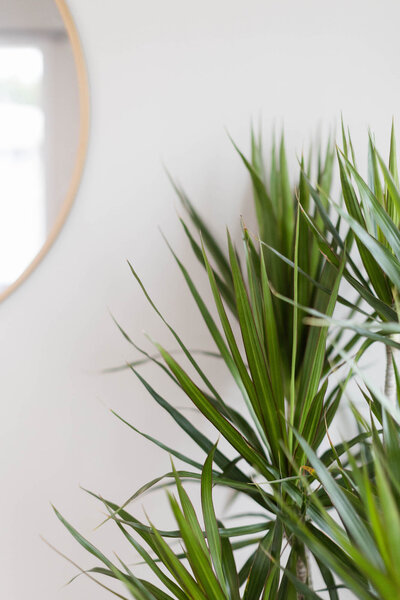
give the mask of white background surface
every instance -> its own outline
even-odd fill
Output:
[[[106,410],[109,405],[141,427],[176,443],[176,432],[130,374],[99,375],[100,368],[122,363],[133,355],[109,318],[108,306],[135,339],[141,341],[143,329],[169,344],[165,332],[146,304],[124,261],[130,257],[161,306],[189,343],[205,348],[208,342],[156,227],[160,224],[179,252],[186,248],[175,214],[175,199],[162,167],[162,160],[183,183],[196,204],[221,231],[226,222],[237,232],[239,213],[248,212],[249,184],[224,130],[225,126],[243,148],[247,144],[250,118],[262,115],[266,132],[284,117],[289,149],[299,152],[319,123],[333,124],[342,110],[357,142],[365,140],[366,125],[371,125],[381,141],[386,139],[392,115],[397,116],[400,104],[399,23],[400,9],[398,2],[294,0],[267,1],[205,0],[201,3],[185,0],[70,0],[70,5],[82,38],[88,64],[92,101],[92,131],[85,175],[73,211],[53,249],[29,280],[0,307],[1,359],[0,482],[0,597],[9,600],[104,599],[110,597],[84,579],[63,590],[62,586],[74,571],[39,540],[40,532],[86,568],[94,563],[75,545],[51,513],[50,500],[84,533],[107,549],[120,549],[110,529],[92,533],[101,516],[99,507],[77,488],[79,484],[121,501],[146,480],[168,468],[168,459],[119,423]],[[163,506],[150,502],[150,513],[162,525]],[[159,374],[146,369],[156,386]]]

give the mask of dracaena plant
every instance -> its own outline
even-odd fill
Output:
[[[340,382],[328,387],[330,373],[340,359],[334,346],[327,344],[327,329],[305,325],[298,307],[304,305],[320,314],[332,316],[337,300],[354,311],[348,300],[338,295],[346,252],[332,240],[331,244],[338,259],[337,265],[329,262],[320,250],[315,234],[306,219],[306,214],[326,236],[329,231],[310,192],[311,169],[302,160],[298,168],[299,176],[293,188],[290,183],[283,137],[278,152],[274,146],[269,164],[264,160],[261,145],[253,135],[251,161],[239,151],[239,156],[250,174],[259,230],[251,233],[243,226],[243,249],[238,248],[228,234],[226,251],[212,234],[183,191],[175,185],[192,224],[201,234],[192,234],[188,225],[181,220],[195,255],[204,265],[218,318],[214,319],[184,263],[172,252],[215,345],[218,356],[225,364],[242,396],[243,406],[233,406],[220,395],[195,355],[179,335],[160,313],[131,264],[131,270],[153,308],[173,334],[179,349],[190,364],[191,372],[171,352],[156,342],[158,356],[151,356],[138,347],[120,325],[121,331],[130,343],[169,376],[228,443],[230,450],[215,449],[213,481],[248,496],[263,509],[266,518],[271,520],[269,531],[279,557],[288,543],[291,551],[281,567],[285,572],[283,591],[277,592],[279,598],[303,598],[297,586],[309,583],[310,575],[306,549],[302,541],[286,531],[285,522],[275,516],[279,506],[271,489],[279,487],[281,498],[302,518],[309,491],[300,482],[297,468],[305,466],[306,455],[294,432],[317,451],[334,416],[344,390],[344,383]],[[143,377],[134,362],[130,367],[152,397],[198,445],[207,455],[215,443],[192,424],[189,419]],[[147,434],[142,434],[190,467],[180,474],[186,479],[198,481],[203,466],[182,449],[169,447]],[[330,192],[334,154],[330,142],[323,157],[318,157],[317,184],[327,198]],[[131,500],[158,483],[172,473],[168,473],[145,485],[127,501],[113,509],[119,514]],[[256,548],[251,553],[247,563],[251,572],[260,559]],[[259,594],[251,596],[251,600],[265,596],[266,578],[265,572]],[[321,203],[325,212],[330,211],[325,196]],[[234,320],[238,321],[240,334],[236,332]]]
[[[114,521],[124,534],[129,526],[147,543],[147,551],[133,539],[129,540],[153,571],[161,565],[172,575],[173,594],[166,595],[152,584],[139,581],[128,569],[115,566],[65,522],[74,536],[104,563],[108,574],[123,581],[134,598],[232,598],[289,600],[321,597],[310,589],[309,553],[315,557],[331,600],[339,598],[335,573],[361,598],[387,598],[367,575],[368,560],[361,569],[354,557],[362,556],[362,542],[372,537],[357,537],[364,525],[357,527],[357,520],[366,521],[363,503],[370,500],[382,519],[364,526],[375,534],[386,516],[382,482],[391,475],[383,469],[387,432],[380,447],[377,440],[391,418],[391,432],[397,423],[389,401],[367,385],[363,391],[380,429],[366,428],[353,438],[322,453],[319,449],[333,419],[349,378],[358,372],[357,360],[373,342],[385,342],[390,349],[398,345],[391,335],[398,328],[396,307],[398,271],[396,198],[400,198],[396,181],[394,135],[388,168],[370,141],[370,184],[365,184],[357,170],[350,140],[344,135],[344,149],[337,152],[341,189],[339,203],[333,202],[330,191],[334,154],[330,143],[315,175],[302,159],[295,187],[290,186],[283,139],[266,166],[260,144],[253,135],[251,161],[239,152],[253,186],[259,232],[249,232],[244,225],[242,250],[228,237],[225,251],[178,185],[174,184],[197,235],[182,218],[183,227],[194,252],[204,266],[218,318],[214,318],[184,263],[170,248],[215,345],[218,358],[223,361],[242,395],[242,406],[232,406],[218,392],[196,356],[158,310],[133,266],[129,266],[151,305],[174,336],[180,351],[191,366],[189,371],[171,351],[156,343],[157,355],[146,354],[119,325],[124,337],[144,356],[129,365],[150,395],[207,455],[206,468],[181,448],[174,448],[126,424],[185,464],[187,469],[165,473],[145,485],[122,504],[103,501],[110,512],[108,520]],[[210,500],[209,479],[216,485],[225,486],[253,500],[262,511],[264,522],[237,529],[245,538],[228,546],[226,539],[235,535],[219,523],[207,529],[210,513],[203,509],[204,531],[197,520],[182,486],[182,480],[200,481]],[[171,555],[165,544],[172,535],[139,522],[126,511],[128,503],[164,481],[175,482],[182,507],[170,500],[179,527],[174,536],[183,539],[184,551]],[[226,441],[229,449],[222,451],[140,373],[138,365],[146,359],[163,369]],[[250,556],[240,570],[231,559],[232,549],[248,544]],[[353,303],[338,293],[343,276],[358,294]],[[351,371],[329,386],[330,376],[346,359]],[[333,313],[338,302],[349,309],[349,318],[338,320]],[[360,488],[360,482],[366,468],[371,475],[371,488]],[[343,519],[343,532],[333,526],[332,509]],[[346,558],[355,578],[342,578]],[[398,377],[391,351],[387,354],[389,368]],[[355,239],[362,266],[350,251]],[[353,329],[353,335],[341,342],[344,327]],[[339,328],[338,333],[328,338],[327,325]],[[373,463],[364,461],[365,456],[380,455]],[[197,581],[198,593],[184,585]],[[351,506],[350,522],[342,512]],[[355,314],[362,315],[363,322],[354,321]],[[390,487],[394,507],[398,500]],[[155,572],[161,581],[166,571]],[[187,545],[193,535],[197,544]],[[314,318],[303,321],[305,312]],[[260,537],[248,539],[256,530]],[[181,569],[183,562],[191,580]],[[320,479],[317,487],[309,480]],[[332,551],[335,560],[326,559]],[[381,555],[388,548],[381,544]]]

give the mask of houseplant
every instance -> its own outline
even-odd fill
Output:
[[[335,152],[332,142],[317,160],[317,173],[301,158],[296,186],[291,189],[283,137],[278,150],[274,144],[267,174],[260,141],[252,134],[251,161],[236,149],[252,180],[259,232],[255,236],[243,225],[243,253],[236,249],[228,233],[227,251],[218,243],[182,190],[175,185],[190,221],[202,235],[193,234],[187,222],[181,220],[192,250],[205,267],[219,320],[214,319],[183,262],[171,250],[222,359],[241,393],[244,407],[232,407],[220,396],[195,356],[157,308],[131,264],[130,268],[153,308],[172,333],[192,372],[157,342],[158,356],[150,356],[138,347],[119,325],[126,339],[158,368],[162,368],[218,431],[232,451],[222,451],[147,381],[133,362],[130,367],[152,397],[208,455],[204,466],[182,451],[145,435],[185,465],[186,470],[172,470],[147,484],[121,505],[102,499],[112,519],[170,592],[136,578],[126,565],[115,566],[56,513],[79,542],[104,563],[96,572],[120,579],[134,598],[320,598],[311,588],[310,555],[317,563],[330,598],[341,597],[335,574],[360,598],[387,598],[382,578],[388,578],[387,594],[399,589],[386,571],[391,559],[387,544],[379,536],[379,524],[387,519],[386,508],[395,516],[399,507],[393,472],[398,427],[397,408],[388,398],[397,385],[386,386],[386,396],[364,382],[363,392],[371,410],[370,422],[354,410],[360,431],[354,438],[319,452],[322,443],[330,444],[329,428],[351,377],[364,377],[357,364],[372,343],[384,343],[387,348],[387,380],[398,382],[392,348],[399,347],[393,335],[399,327],[395,308],[400,271],[397,254],[400,239],[397,216],[400,207],[393,131],[388,168],[370,139],[370,182],[365,184],[355,165],[355,156],[349,136],[343,131],[342,151]],[[175,482],[181,505],[171,496],[170,501],[179,529],[174,532],[159,533],[152,524],[143,525],[128,512],[128,504],[142,493],[162,482]],[[236,528],[240,535],[236,543],[229,542],[230,532],[214,515],[211,484],[228,487],[251,499],[260,508],[265,520]],[[183,486],[183,481],[201,481],[204,527],[199,523]],[[344,205],[334,203],[330,195],[334,160],[338,163]],[[184,552],[172,555],[164,540],[171,536],[184,539]],[[235,548],[249,546],[248,558],[240,570],[234,560]],[[370,555],[360,564],[365,541],[376,541],[375,565]],[[343,279],[353,287],[357,297],[351,302],[339,292]],[[147,551],[126,531],[131,528],[147,543]],[[343,528],[335,527],[330,512],[334,511],[343,520]],[[339,320],[333,310],[341,303],[347,314]],[[355,577],[342,576],[346,559]],[[174,576],[167,581],[158,561]],[[373,567],[379,571],[376,579],[367,578]],[[231,324],[235,319],[241,327],[239,336]],[[328,337],[328,325],[336,332]]]

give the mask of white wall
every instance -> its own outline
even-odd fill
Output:
[[[320,123],[334,123],[342,109],[357,141],[364,140],[368,123],[377,131],[379,141],[385,139],[392,115],[398,116],[400,104],[399,35],[400,4],[394,0],[322,2],[318,0],[247,1],[225,0],[196,2],[187,0],[70,0],[87,56],[92,94],[92,132],[86,171],[72,214],[52,251],[28,281],[0,307],[2,417],[0,423],[0,547],[1,597],[11,600],[101,599],[109,596],[82,579],[66,589],[61,587],[74,571],[39,540],[41,533],[85,567],[93,564],[64,531],[51,512],[50,501],[93,540],[127,557],[112,530],[91,531],[101,518],[99,507],[78,489],[79,484],[122,501],[144,481],[168,468],[168,459],[113,419],[105,407],[113,407],[140,427],[176,442],[176,432],[129,373],[105,377],[97,371],[133,356],[110,320],[108,306],[137,341],[142,339],[142,329],[169,344],[163,328],[147,306],[124,261],[130,257],[161,306],[189,343],[203,348],[208,342],[156,227],[160,224],[179,251],[186,247],[175,214],[175,200],[162,167],[162,159],[184,183],[192,198],[218,229],[228,222],[237,232],[239,212],[247,212],[248,182],[223,128],[227,127],[242,147],[247,145],[249,120],[262,114],[266,131],[284,116],[289,146],[295,154]],[[163,507],[147,499],[154,520],[162,524]],[[157,385],[159,375],[149,368],[145,371]]]

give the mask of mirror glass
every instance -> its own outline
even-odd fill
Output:
[[[76,165],[80,134],[80,98],[77,69],[71,40],[59,8],[62,4],[53,0],[2,0],[0,4],[0,295],[21,278],[44,247],[64,209]]]

